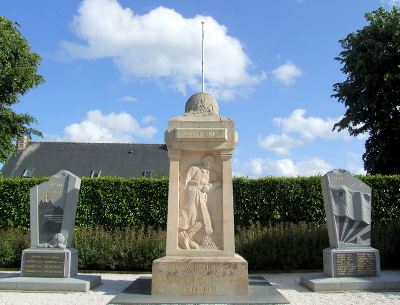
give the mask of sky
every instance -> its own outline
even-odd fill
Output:
[[[345,169],[354,174],[364,174],[362,155],[367,134],[352,138],[346,131],[332,131],[333,125],[344,115],[346,108],[333,97],[333,84],[344,81],[346,77],[341,71],[341,64],[335,59],[341,51],[339,40],[368,24],[363,15],[382,6],[388,9],[399,2],[392,0],[251,0],[184,0],[159,1],[139,0],[75,0],[65,1],[43,0],[1,0],[0,15],[18,22],[22,34],[28,41],[33,51],[43,58],[38,72],[45,78],[46,82],[23,96],[13,109],[19,113],[28,113],[37,118],[38,124],[34,126],[45,134],[43,138],[33,137],[35,141],[164,143],[164,133],[169,119],[184,113],[185,103],[191,95],[201,91],[201,24],[204,20],[205,78],[205,91],[214,95],[218,101],[220,114],[234,119],[239,138],[233,160],[233,175],[250,177],[322,175],[335,168]]]

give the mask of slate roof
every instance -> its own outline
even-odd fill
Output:
[[[143,177],[143,171],[150,171],[163,174],[168,176],[169,172],[169,163],[166,145],[162,144],[138,144],[116,143],[82,143],[60,142],[30,142],[25,150],[19,152],[15,155],[11,156],[1,169],[4,177],[21,177],[25,169],[34,169],[31,177],[48,177],[53,175],[60,170],[64,169],[69,171],[80,177],[90,177],[92,171],[99,172],[101,169],[101,177],[108,176],[131,177]]]

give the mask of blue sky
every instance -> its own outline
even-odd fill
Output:
[[[8,0],[0,2],[0,15],[19,22],[21,31],[33,49],[43,57],[39,72],[46,79],[46,83],[24,95],[14,109],[18,112],[28,112],[38,119],[37,129],[43,132],[46,141],[162,143],[168,119],[183,113],[186,100],[201,89],[201,21],[205,21],[205,67],[206,91],[216,95],[221,114],[235,120],[239,136],[239,142],[234,156],[233,169],[235,175],[252,177],[271,176],[305,176],[322,174],[334,168],[343,168],[355,173],[363,173],[362,157],[366,135],[355,138],[344,132],[331,131],[333,125],[345,112],[344,106],[331,97],[333,84],[344,80],[340,63],[334,60],[341,50],[338,41],[367,24],[363,14],[383,6],[389,9],[396,1],[341,0],[337,1],[285,0],[245,1],[241,0],[171,1],[78,0],[64,1],[40,0],[36,1]]]

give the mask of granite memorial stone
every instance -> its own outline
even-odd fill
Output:
[[[205,93],[198,93],[189,98],[186,104],[184,115],[172,118],[169,122],[165,136],[170,162],[166,256],[153,262],[152,277],[152,295],[209,295],[248,295],[248,277],[247,262],[235,252],[231,160],[238,137],[231,119],[219,115],[217,103],[212,95]]]
[[[380,268],[379,251],[371,247],[371,188],[366,184],[360,180],[352,176],[348,171],[337,169],[327,173],[321,179],[328,230],[330,244],[330,248],[324,249],[323,254],[324,268],[324,272],[331,277],[362,276],[375,276],[380,274]]]
[[[22,254],[21,271],[21,276],[26,277],[54,277],[65,278],[73,276],[77,274],[77,267],[78,253],[76,249],[71,248],[72,235],[81,181],[78,177],[67,171],[63,170],[50,177],[50,180],[34,187],[30,191],[30,213],[31,235],[31,248],[24,250]]]

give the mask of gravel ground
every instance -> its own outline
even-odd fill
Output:
[[[94,290],[87,293],[69,293],[17,292],[0,292],[0,304],[3,305],[68,305],[89,304],[94,305],[106,304],[115,296],[126,288],[135,279],[144,274],[116,274],[102,273],[102,284]],[[312,305],[326,304],[331,305],[358,304],[366,305],[389,304],[400,304],[400,292],[351,292],[329,293],[312,293],[299,284],[300,273],[280,274],[256,274],[263,276],[275,287],[294,305]]]

